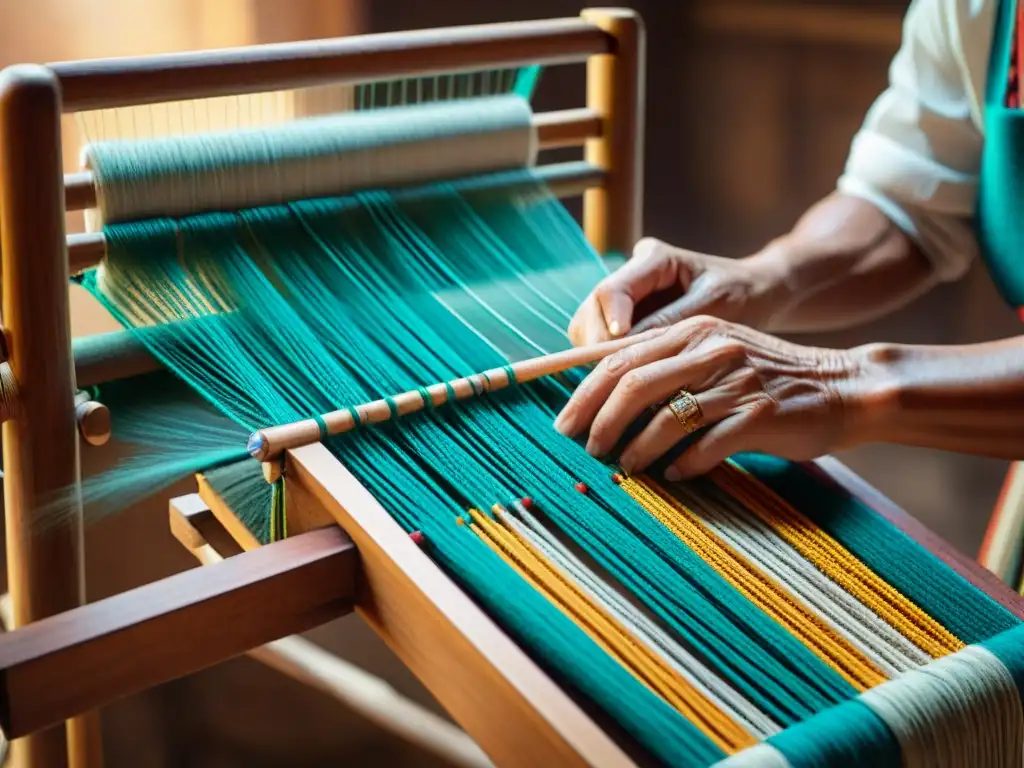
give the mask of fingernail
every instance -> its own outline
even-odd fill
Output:
[[[665,479],[669,482],[679,482],[682,478],[682,474],[675,466],[671,466],[667,468],[664,474]]]
[[[622,330],[620,324],[616,321],[612,321],[609,326],[609,332],[613,337],[617,337],[621,335]]]
[[[572,420],[563,410],[557,417],[554,423],[554,429],[564,436],[571,437],[571,433],[570,429]]]

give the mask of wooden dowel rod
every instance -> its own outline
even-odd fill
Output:
[[[603,120],[596,111],[588,108],[578,108],[534,114],[533,123],[537,131],[538,143],[541,150],[584,145],[588,139],[601,138],[603,127]]]
[[[73,339],[72,347],[77,385],[81,387],[89,387],[112,381],[120,380],[161,370],[161,364],[130,331],[116,331],[107,333]]]
[[[537,131],[539,145],[541,149],[550,149],[571,146],[582,146],[588,139],[599,138],[603,127],[601,118],[595,111],[585,108],[540,113],[534,116],[533,121]],[[67,210],[81,210],[96,207],[97,199],[93,172],[85,171],[65,175],[65,206]]]
[[[287,635],[305,631],[352,611],[358,557],[352,542],[338,527],[315,531],[245,553],[208,568],[190,570],[128,592],[42,620],[0,636],[0,723],[6,735],[15,738],[30,734],[79,713],[200,670]]]
[[[68,212],[93,208],[97,205],[95,182],[92,172],[83,171],[64,175],[64,186],[65,208]]]
[[[463,768],[488,768],[492,763],[470,737],[455,725],[403,696],[386,682],[298,636],[289,636],[246,652],[249,657],[333,698],[348,708],[411,743],[444,759],[446,763]],[[204,565],[214,564],[238,553],[239,548],[198,495],[198,493],[170,500],[171,527],[175,537]],[[214,541],[229,542],[226,550]],[[4,605],[0,599],[0,613]]]
[[[535,178],[545,183],[552,193],[559,197],[569,197],[581,194],[588,189],[602,185],[606,174],[600,169],[587,163],[579,161],[544,165],[535,168]],[[88,269],[102,260],[106,254],[106,242],[102,232],[72,234],[67,237],[69,269],[72,274]],[[475,191],[484,191],[524,183],[519,177],[513,178],[506,174],[495,174],[488,177],[479,177],[465,182]]]
[[[581,62],[589,56],[612,51],[612,39],[594,25],[579,19],[549,20],[444,28],[205,51],[56,63],[48,65],[60,79],[65,113],[171,101],[284,90],[334,83],[364,83],[378,80],[537,64],[548,65]]]
[[[664,329],[656,329],[645,333],[522,361],[510,366],[513,376],[504,368],[497,368],[473,375],[431,385],[425,388],[434,407],[448,403],[452,398],[460,400],[503,389],[515,383],[523,383],[597,362],[620,350],[663,333]],[[395,415],[402,416],[423,410],[428,407],[419,389],[393,395],[394,413],[387,400],[381,399],[357,406],[358,422],[351,409],[343,409],[320,415],[320,421],[309,419],[259,430],[250,436],[248,448],[253,458],[265,462],[275,459],[285,451],[318,442],[323,439],[321,423],[325,426],[327,435],[341,434],[356,427],[390,421]]]

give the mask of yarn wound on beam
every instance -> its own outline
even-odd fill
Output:
[[[1024,665],[1004,648],[1021,631],[1014,617],[877,516],[793,467],[768,457],[741,457],[704,480],[673,488],[646,478],[626,478],[553,430],[552,421],[583,372],[573,372],[330,438],[324,443],[407,531],[422,531],[425,550],[525,648],[569,687],[604,710],[649,753],[667,765],[709,765],[749,748],[793,764],[854,765],[864,742],[897,765],[907,739],[922,741],[944,722],[938,709],[924,736],[872,708],[869,693],[987,641],[997,647],[979,663],[973,650],[960,658],[990,671],[979,698],[1001,725],[1017,726],[1005,679],[1024,679]],[[561,205],[522,167],[501,170],[520,179],[504,192],[483,192],[451,180],[405,190],[359,189],[347,195],[107,223],[108,256],[99,267],[77,278],[170,370],[151,379],[177,408],[154,420],[160,406],[125,408],[114,429],[149,449],[140,461],[158,464],[162,451],[198,444],[209,451],[182,454],[173,469],[202,471],[261,542],[287,533],[280,489],[263,483],[257,463],[243,458],[247,433],[565,348],[569,316],[607,268]],[[212,168],[225,158],[209,141],[180,142],[174,152],[197,152],[192,164]],[[129,381],[100,387],[100,400],[130,400],[133,384],[142,403],[146,384]],[[441,113],[434,107],[402,111],[414,133]],[[827,745],[803,745],[809,722],[830,735]],[[119,481],[117,472],[86,482],[86,496]],[[129,172],[115,161],[98,174],[108,185]],[[112,145],[93,157],[100,165],[120,151]],[[245,143],[263,138],[250,131],[224,140]],[[174,167],[147,171],[162,179],[174,176]],[[162,157],[134,145],[132,157]],[[209,436],[208,445],[180,433]],[[203,411],[205,421],[181,422]]]

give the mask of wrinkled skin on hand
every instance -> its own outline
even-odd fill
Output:
[[[855,440],[854,400],[867,379],[866,363],[850,352],[800,346],[719,318],[702,315],[673,324],[652,339],[641,341],[603,360],[578,388],[556,421],[556,429],[572,438],[589,432],[587,448],[592,455],[604,456],[617,446],[629,426],[649,408],[659,406],[683,389],[695,396],[703,413],[699,426],[708,428],[665,473],[670,480],[701,475],[737,452],[761,451],[793,460],[809,460],[846,446]],[[652,420],[625,448],[619,463],[626,472],[641,472],[685,438],[689,433],[666,405],[661,405]]]
[[[569,325],[569,337],[575,345],[593,344],[630,333],[638,333],[657,327],[665,327],[696,315],[709,315],[755,327],[763,327],[772,312],[780,310],[775,294],[782,277],[760,261],[719,257],[675,248],[652,238],[645,238],[638,243],[630,260],[598,284],[576,312]]]

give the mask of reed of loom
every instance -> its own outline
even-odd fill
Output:
[[[198,493],[171,502],[171,527],[177,537],[204,561],[223,560],[83,607],[81,518],[41,531],[30,526],[39,499],[79,478],[79,420],[93,443],[103,443],[103,418],[75,388],[154,370],[156,363],[123,336],[70,342],[67,274],[96,263],[105,253],[102,235],[64,236],[64,212],[94,205],[95,191],[89,174],[61,175],[60,113],[169,101],[530,64],[587,62],[587,108],[536,116],[543,146],[585,146],[585,161],[538,168],[559,195],[584,194],[584,233],[598,250],[628,252],[641,233],[644,31],[636,13],[597,8],[572,19],[445,29],[195,53],[14,68],[5,73],[0,92],[0,213],[3,225],[3,302],[10,405],[3,429],[11,631],[0,637],[0,726],[15,742],[16,764],[28,766],[99,765],[101,756],[95,718],[79,716],[122,697],[247,652],[335,695],[408,738],[460,765],[630,765],[630,758],[597,721],[534,662],[450,580],[325,447],[317,442],[284,452],[290,539],[262,547],[200,477]],[[414,725],[425,721],[416,713],[397,719],[359,695],[355,679],[299,642],[274,642],[357,610],[463,728],[427,737]],[[829,459],[813,465],[929,548],[955,570],[1023,618],[1024,606],[1018,597]],[[399,713],[414,712],[399,700]]]

